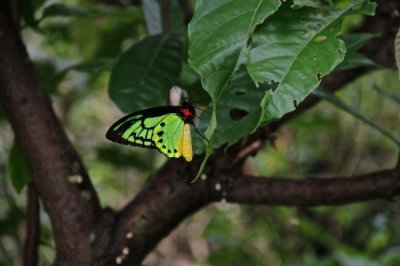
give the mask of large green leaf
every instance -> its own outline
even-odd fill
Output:
[[[16,144],[17,143],[14,143],[9,153],[8,165],[7,169],[8,175],[11,179],[11,181],[16,191],[19,193],[22,189],[32,178],[25,161],[19,149]]]
[[[221,96],[222,100],[217,103],[217,111],[218,126],[215,131],[215,136],[213,146],[218,147],[225,143],[232,144],[253,130],[258,123],[261,112],[261,107],[257,103],[263,96],[266,88],[262,86],[256,87],[247,72],[243,64],[234,75],[229,83],[228,89]],[[211,111],[207,110],[200,115],[201,121],[198,126],[200,131],[204,131],[206,128],[204,121],[209,121],[211,118]],[[194,136],[195,153],[199,153],[204,151],[204,145],[197,144],[197,141],[201,141],[201,138]]]
[[[233,75],[243,61],[243,54],[247,52],[248,43],[251,39],[251,35],[257,25],[261,23],[269,16],[278,9],[280,2],[272,0],[251,0],[247,1],[245,6],[241,0],[209,1],[201,0],[197,2],[194,16],[189,26],[189,36],[190,40],[189,53],[189,63],[201,76],[204,89],[211,95],[213,103],[215,109],[217,101]],[[216,125],[215,113],[212,123],[210,132],[211,134]]]
[[[243,62],[248,49],[248,45],[251,40],[251,36],[257,26],[277,10],[281,2],[272,0],[248,0],[245,5],[239,0],[210,1],[204,0],[197,1],[194,15],[189,25],[189,36],[190,40],[189,53],[189,62],[191,66],[201,77],[203,87],[211,95],[213,106],[213,113],[206,133],[210,138],[209,144],[207,148],[206,159],[212,154],[212,149],[215,137],[214,131],[217,125],[217,104],[221,96],[228,87],[228,82]],[[204,160],[200,172],[204,166],[206,160]]]
[[[165,105],[170,89],[175,83],[181,69],[182,61],[182,42],[175,38],[162,35],[157,35],[148,37],[133,45],[127,52],[122,55],[112,71],[109,86],[109,95],[116,105],[124,112],[131,112],[150,107],[160,105]]]
[[[347,15],[357,13],[369,13],[373,4],[362,0],[352,2],[344,8],[330,8],[320,9],[305,7],[295,10],[291,9],[289,4],[282,6],[276,14],[265,21],[257,30],[253,36],[253,40],[247,63],[249,73],[255,82],[259,84],[266,83],[273,83],[278,85],[275,89],[266,91],[261,103],[262,111],[260,123],[270,122],[295,109],[297,104],[301,102],[308,94],[318,86],[322,77],[330,73],[344,58],[346,50],[344,42],[336,37],[340,32],[343,18]]]

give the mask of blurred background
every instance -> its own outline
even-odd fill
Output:
[[[105,139],[105,132],[114,121],[123,115],[109,99],[107,89],[111,69],[119,54],[146,35],[146,19],[141,9],[129,4],[129,8],[117,1],[104,1],[106,5],[99,5],[89,1],[67,0],[61,2],[69,6],[59,6],[58,11],[39,22],[41,27],[31,27],[28,15],[22,27],[23,38],[41,81],[53,100],[53,105],[69,136],[82,158],[101,200],[103,206],[120,209],[140,190],[146,178],[167,159],[156,151],[113,144]],[[217,203],[208,206],[185,221],[146,258],[144,265],[244,265],[393,266],[400,265],[400,205],[395,201],[378,201],[342,206],[310,208],[296,208],[280,206],[243,206],[225,203]],[[269,143],[254,157],[247,161],[245,168],[248,173],[270,177],[281,176],[301,179],[309,177],[351,176],[393,167],[396,162],[398,148],[392,141],[347,113],[326,102],[322,102],[281,128],[276,134],[274,143]],[[25,229],[26,187],[19,194],[12,184],[10,176],[13,171],[9,158],[14,143],[12,130],[3,113],[0,113],[0,265],[20,265]],[[369,116],[383,128],[399,137],[400,114],[399,110],[400,96],[398,71],[392,69],[378,68],[343,88],[337,95],[356,110]],[[40,252],[41,265],[50,265],[54,258],[54,246],[48,218],[42,209],[41,214],[42,230]],[[35,17],[42,17],[44,8],[55,1],[33,1]],[[363,22],[361,17],[354,17],[345,22],[349,29]],[[17,175],[27,175],[22,171],[17,171]]]

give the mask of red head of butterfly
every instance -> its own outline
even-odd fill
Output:
[[[186,100],[184,101],[183,101],[180,112],[180,114],[184,123],[194,124],[194,120],[196,113],[195,109],[191,102],[187,100]]]

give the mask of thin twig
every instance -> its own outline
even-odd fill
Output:
[[[40,236],[40,218],[39,211],[40,213],[39,197],[36,188],[32,182],[28,184],[28,188],[27,193],[28,193],[27,202],[27,222],[26,237],[24,245],[24,250],[23,265],[28,266],[38,266],[38,252]]]

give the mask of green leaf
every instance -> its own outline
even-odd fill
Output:
[[[293,0],[293,4],[291,7],[294,9],[298,9],[306,6],[311,7],[317,8],[321,8],[325,5],[333,6],[333,4],[332,0]]]
[[[344,34],[339,37],[344,41],[347,51],[344,60],[339,64],[337,68],[342,70],[354,68],[362,66],[378,66],[375,62],[364,55],[356,52],[370,40],[378,35],[366,33],[347,33],[349,34]]]
[[[308,94],[318,86],[322,77],[330,73],[344,58],[346,50],[344,42],[336,37],[340,32],[343,18],[349,14],[354,14],[356,9],[360,12],[364,12],[366,0],[353,1],[347,6],[341,9],[333,8],[318,9],[306,7],[296,10],[290,9],[289,4],[282,6],[276,14],[268,19],[256,30],[248,59],[248,70],[251,76],[258,84],[267,83],[278,83],[277,87],[273,90],[267,90],[261,103],[262,113],[260,124],[272,121],[295,109],[296,105],[302,101]]]
[[[189,63],[194,70],[199,73],[202,78],[202,83],[204,88],[211,96],[215,107],[218,100],[224,89],[226,89],[228,82],[241,63],[242,57],[246,50],[252,34],[256,26],[278,9],[280,2],[271,0],[267,1],[253,0],[247,1],[245,7],[242,1],[236,0],[214,1],[203,1],[197,1],[195,13],[189,26],[189,36],[190,40],[189,53]]]
[[[210,94],[213,104],[213,112],[209,127],[206,133],[210,138],[210,142],[207,149],[206,158],[210,156],[212,152],[212,145],[214,138],[213,133],[217,125],[217,104],[224,91],[228,86],[228,82],[239,67],[243,63],[245,55],[248,49],[248,44],[251,40],[251,36],[256,26],[263,22],[266,18],[276,11],[280,5],[280,1],[268,0],[252,0],[246,1],[246,5],[243,5],[243,1],[237,0],[211,1],[201,0],[196,3],[194,15],[189,25],[189,37],[190,41],[189,52],[189,64],[201,77],[202,83],[205,90]]]
[[[340,39],[342,39],[346,45],[346,49],[348,53],[353,53],[357,51],[361,48],[369,41],[373,38],[379,37],[375,34],[365,33],[347,33],[345,34],[340,35]]]
[[[131,112],[159,105],[164,105],[169,93],[170,88],[173,86],[180,73],[182,62],[182,42],[175,38],[162,35],[157,35],[148,37],[133,45],[127,52],[122,55],[112,71],[109,86],[109,93],[110,97],[119,108],[124,112]]]
[[[338,108],[350,114],[356,118],[370,126],[372,128],[383,134],[385,136],[391,140],[397,145],[400,147],[400,139],[399,139],[377,123],[374,120],[362,113],[347,104],[339,98],[332,94],[326,92],[322,90],[316,90],[312,93],[326,100],[334,105]]]
[[[360,53],[349,53],[351,54],[346,54],[345,59],[338,65],[337,69],[342,70],[350,69],[359,67],[364,66],[378,66],[374,61],[364,55]]]
[[[15,142],[14,143],[9,153],[8,165],[7,169],[8,175],[11,179],[11,181],[16,191],[19,193],[28,182],[32,180],[30,172],[22,155],[20,151]]]
[[[258,123],[261,112],[261,108],[257,103],[263,96],[266,88],[262,86],[256,87],[247,72],[244,66],[241,66],[229,83],[229,89],[225,91],[221,98],[222,100],[218,102],[217,109],[218,109],[217,118],[219,122],[215,131],[214,148],[221,146],[225,143],[232,144],[252,131]],[[203,122],[211,120],[211,111],[207,110],[201,114],[200,118],[203,123],[199,123],[198,127],[200,131],[204,131],[207,124]],[[198,148],[204,148],[204,145],[198,145],[197,142],[202,140],[202,139],[194,135],[193,140],[195,153],[200,153],[204,151]]]

